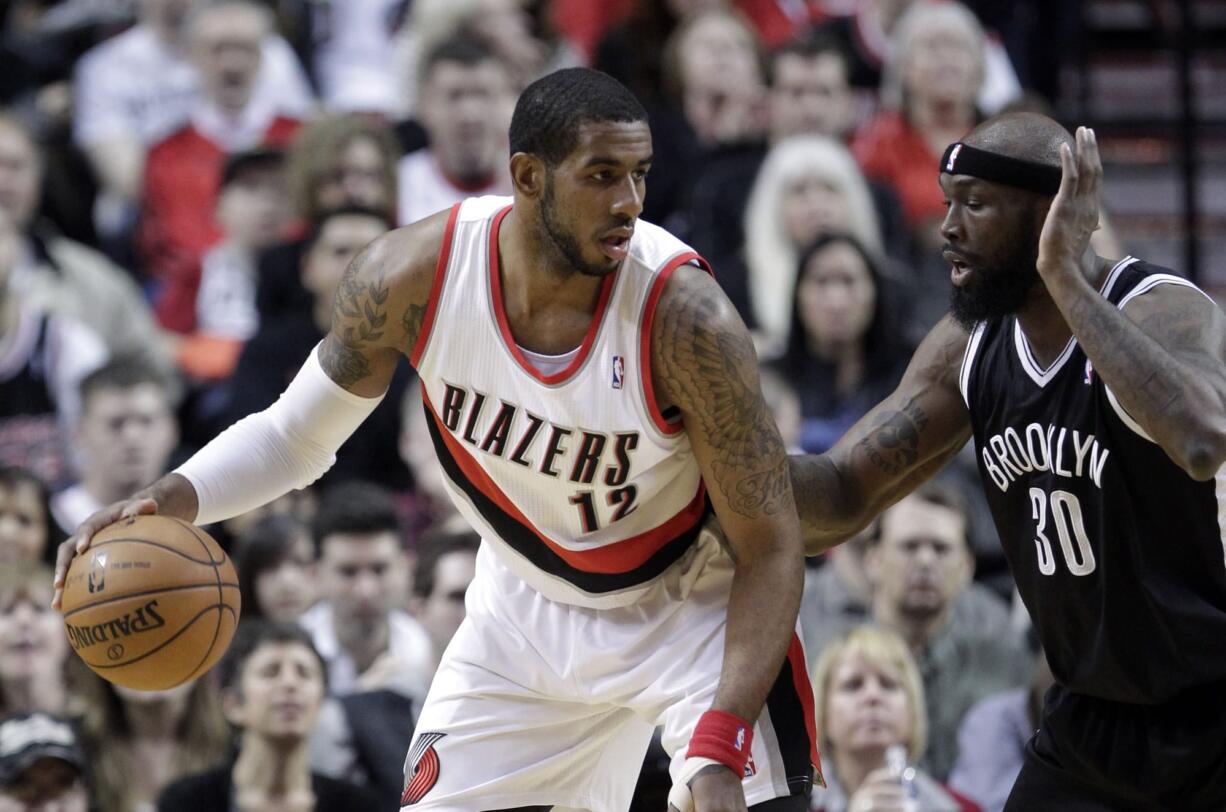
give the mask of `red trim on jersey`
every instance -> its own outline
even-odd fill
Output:
[[[670,422],[664,418],[658,406],[655,395],[651,359],[651,333],[656,307],[668,280],[676,268],[685,263],[698,261],[702,270],[714,276],[708,262],[695,252],[689,251],[680,254],[673,258],[661,269],[653,283],[646,302],[640,333],[640,365],[644,391],[648,412],[656,426],[666,435],[676,434],[684,428],[681,420]]]
[[[501,222],[513,207],[508,206],[494,216],[490,232],[490,248],[489,259],[491,296],[500,332],[506,346],[521,368],[542,383],[551,385],[563,382],[581,368],[595,341],[618,273],[614,272],[604,278],[599,299],[588,330],[578,352],[567,367],[552,375],[542,375],[521,352],[512,334],[504,306],[499,262],[498,235]]]
[[[441,296],[458,214],[461,204],[456,203],[452,208],[447,220],[437,261],[428,303],[420,331],[410,356],[410,362],[413,367],[417,368],[433,325],[439,300]]]
[[[590,573],[615,574],[631,571],[643,564],[665,545],[703,519],[706,507],[705,485],[701,481],[694,497],[688,505],[665,522],[641,534],[588,550],[576,551],[560,546],[537,528],[516,506],[493,480],[488,473],[444,425],[423,387],[422,397],[437,430],[453,460],[469,483],[479,490],[510,518],[524,527],[571,567]]]
[[[803,710],[804,721],[811,745],[810,757],[817,774],[816,778],[824,787],[825,781],[822,772],[815,722],[814,701],[812,683],[808,674],[803,646],[799,637],[794,632],[787,654],[787,659],[790,666],[795,689]]]

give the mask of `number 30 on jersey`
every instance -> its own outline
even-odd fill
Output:
[[[1046,533],[1050,506],[1050,515],[1055,528],[1064,562],[1071,574],[1078,576],[1088,575],[1096,569],[1096,562],[1085,528],[1080,501],[1075,494],[1062,490],[1055,490],[1049,494],[1040,488],[1032,487],[1029,492],[1032,506],[1032,516],[1036,524],[1036,536],[1035,541],[1039,571],[1046,576],[1056,573],[1057,565],[1051,542]]]

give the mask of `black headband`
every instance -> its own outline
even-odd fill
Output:
[[[1059,167],[1006,156],[973,147],[956,141],[947,148],[941,160],[940,171],[944,173],[971,176],[992,182],[1015,187],[1046,195],[1055,195],[1060,187],[1062,171]]]

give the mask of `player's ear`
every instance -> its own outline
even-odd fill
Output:
[[[544,163],[538,156],[522,152],[518,152],[511,156],[510,169],[512,182],[517,192],[527,198],[536,199],[542,195],[545,187],[546,173],[547,169]]]

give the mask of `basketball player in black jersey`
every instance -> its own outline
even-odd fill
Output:
[[[792,458],[793,480],[810,554],[847,537],[946,463],[972,436],[987,497],[1017,585],[1034,622],[1056,679],[1006,810],[1226,810],[1226,563],[1218,514],[1217,473],[1226,456],[1226,316],[1198,289],[1168,271],[1141,261],[1101,259],[1088,246],[1098,218],[1102,170],[1094,132],[1081,128],[1073,139],[1056,121],[1023,113],[987,121],[946,152],[939,180],[949,207],[941,228],[954,286],[950,313],[924,339],[897,390],[867,415],[827,455]]]

